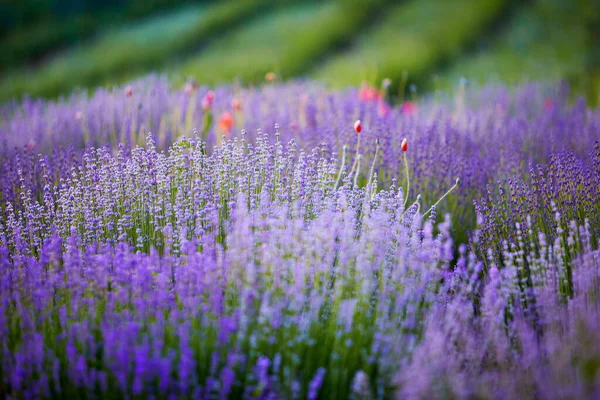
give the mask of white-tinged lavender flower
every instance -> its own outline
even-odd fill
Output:
[[[373,395],[368,375],[363,371],[359,370],[355,375],[352,381],[352,386],[351,398],[357,400],[369,400],[373,399]]]
[[[539,89],[517,88],[514,96],[492,91],[467,93],[461,118],[444,102],[434,113],[425,101],[406,119],[401,108],[392,108],[386,118],[377,118],[379,102],[360,102],[354,90],[333,93],[311,84],[276,85],[257,89],[216,88],[208,107],[215,116],[231,111],[233,95],[245,104],[234,118],[248,129],[215,147],[222,136],[207,118],[206,130],[185,138],[208,115],[188,96],[159,79],[136,82],[135,97],[123,96],[123,88],[55,102],[27,102],[2,116],[0,174],[0,377],[0,394],[36,398],[78,393],[89,396],[196,397],[346,398],[358,392],[389,398],[396,379],[400,397],[594,398],[597,394],[598,251],[599,145],[588,156],[580,150],[598,138],[598,112],[562,105],[540,114]],[[479,228],[467,247],[455,232],[475,222],[468,211],[474,197]],[[406,154],[399,132],[411,137],[411,165],[398,172],[399,158]],[[435,220],[449,203],[455,225]],[[369,128],[358,135],[348,127],[358,116]],[[489,109],[490,99],[502,107],[502,122]],[[532,164],[529,179],[515,179],[529,160]],[[421,214],[421,205],[431,205],[431,216]],[[445,199],[447,188],[459,188],[459,192]],[[339,154],[354,166],[340,167]],[[79,110],[85,115],[85,124],[73,117]],[[562,147],[575,153],[551,154]],[[23,145],[31,137],[36,149]],[[492,188],[500,180],[498,197]]]

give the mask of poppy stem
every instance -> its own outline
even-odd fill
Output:
[[[404,195],[405,198],[404,203],[405,208],[408,201],[408,200],[410,188],[410,177],[408,159],[406,153],[407,152],[403,152],[406,175],[407,184],[406,191]]]
[[[344,169],[345,168],[346,156],[348,148],[348,146],[344,144],[343,149],[342,161],[341,165],[336,181],[333,188],[334,190],[337,189],[339,183]]]
[[[360,167],[362,156],[361,154],[358,154],[357,161],[357,167],[355,175],[353,184],[355,185],[353,186],[357,186],[358,178],[360,171]]]

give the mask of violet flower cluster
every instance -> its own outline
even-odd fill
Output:
[[[540,248],[529,254],[508,247],[503,250],[504,264],[492,264],[483,279],[481,274],[482,264],[470,262],[463,254],[438,297],[438,301],[430,310],[422,338],[410,357],[403,361],[396,378],[398,399],[447,398],[532,399],[595,399],[600,397],[600,342],[598,333],[600,328],[600,251],[591,240],[590,226],[571,223],[567,234],[567,244],[547,241],[543,233],[539,233]],[[563,284],[569,269],[572,276],[572,290],[566,296]],[[579,248],[580,252],[566,265],[564,248],[569,252]],[[522,232],[517,238],[525,241]]]
[[[410,195],[422,194],[428,201],[435,201],[460,175],[464,190],[451,200],[451,206],[470,201],[472,195],[485,195],[485,185],[525,172],[529,163],[546,163],[552,154],[572,150],[578,157],[586,157],[589,149],[600,136],[600,112],[587,109],[581,100],[570,106],[568,91],[562,86],[531,84],[509,91],[505,88],[495,87],[460,92],[453,100],[433,98],[418,104],[408,101],[400,107],[390,107],[384,94],[372,89],[376,95],[364,96],[364,88],[332,92],[318,83],[302,82],[246,89],[233,86],[219,87],[210,92],[208,88],[189,84],[181,90],[175,90],[165,78],[150,76],[123,88],[99,89],[90,96],[76,92],[68,98],[56,102],[28,99],[21,104],[9,104],[0,108],[0,152],[5,153],[28,149],[37,155],[62,146],[72,146],[76,148],[126,145],[128,149],[145,143],[148,132],[152,132],[158,148],[163,151],[182,136],[191,137],[197,129],[209,152],[226,136],[239,135],[242,128],[246,130],[249,142],[254,140],[257,129],[273,134],[275,122],[279,124],[281,141],[295,139],[301,148],[313,148],[325,141],[339,159],[346,144],[353,156],[360,138],[359,152],[366,166],[371,164],[378,138],[382,147],[375,167],[381,182],[387,184],[395,177],[400,184],[404,176],[400,142],[406,137],[411,145],[411,172],[414,179]],[[363,130],[358,136],[351,127],[356,119],[362,120]],[[207,113],[211,115],[213,123],[204,131]]]
[[[573,223],[581,226],[586,225],[592,247],[600,240],[600,143],[597,141],[589,155],[591,162],[587,163],[570,152],[553,155],[548,164],[531,166],[528,176],[508,179],[505,185],[499,183],[497,193],[488,185],[488,196],[475,201],[475,208],[478,215],[480,227],[474,246],[479,252],[479,258],[494,263],[502,263],[505,259],[504,252],[507,245],[511,246],[511,251],[522,251],[526,256],[526,264],[532,264],[530,258],[540,247],[544,247],[546,242],[553,243],[564,253],[564,262],[567,264],[580,253],[581,248],[568,239],[567,234]],[[567,269],[563,288],[569,293],[572,289],[571,269]],[[544,242],[540,242],[540,232],[544,237]],[[531,274],[525,270],[525,275]]]
[[[500,87],[461,91],[452,99],[436,98],[391,108],[387,91],[366,87],[334,93],[312,81],[255,88],[220,87],[212,91],[190,83],[182,91],[174,90],[165,79],[150,77],[122,88],[50,102],[30,99],[1,107],[0,198],[0,398],[125,398],[372,399],[473,398],[510,399],[596,398],[600,396],[600,249],[600,112],[579,101],[570,106],[564,86],[525,85],[510,91]]]
[[[112,155],[102,148],[86,150],[81,164],[58,188],[46,183],[39,200],[26,190],[21,191],[19,208],[8,204],[0,222],[1,278],[2,392],[14,397],[174,397],[317,398],[318,394],[340,398],[349,397],[355,374],[366,374],[373,389],[386,394],[400,357],[408,351],[407,343],[417,343],[422,329],[423,314],[435,299],[435,293],[453,255],[448,223],[439,226],[443,233],[434,235],[432,222],[421,223],[416,202],[405,209],[402,189],[375,190],[375,181],[365,187],[354,186],[352,176],[344,173],[340,186],[334,187],[339,168],[320,147],[306,154],[293,144],[272,143],[261,133],[253,145],[236,138],[207,156],[203,143],[190,139],[176,142],[167,154],[158,152],[150,138],[147,148]]]

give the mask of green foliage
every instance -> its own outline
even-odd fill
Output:
[[[159,68],[172,58],[192,47],[196,47],[201,45],[234,24],[272,3],[274,0],[244,0],[223,2],[210,7],[191,7],[129,27],[112,31],[95,41],[62,54],[37,70],[16,73],[6,78],[0,85],[1,92],[0,99],[7,99],[25,93],[38,96],[51,96],[68,91],[75,87],[89,87],[109,82],[115,83],[123,81],[134,75],[146,73],[154,68]]]
[[[0,54],[0,69],[34,61],[54,50],[71,45],[105,30],[105,28],[128,23],[135,18],[141,17],[190,2],[187,0],[79,0],[66,2],[58,0],[21,0],[9,2],[0,2],[0,35],[5,34],[0,41],[0,46],[3,50]]]
[[[505,29],[500,33],[493,46],[488,50],[476,53],[457,62],[440,78],[441,88],[448,88],[457,84],[461,76],[480,84],[490,80],[514,83],[529,79],[554,81],[558,79],[587,76],[586,68],[588,49],[593,49],[590,25],[598,13],[588,0],[570,2],[559,0],[544,0],[522,7]]]
[[[134,24],[129,23],[130,18],[167,6],[163,0],[153,0],[147,4],[134,0],[118,15],[103,9],[101,14],[76,14],[62,22],[52,19],[28,28],[15,30],[1,40],[0,68],[19,63],[58,47],[76,46],[48,58],[37,67],[16,69],[5,73],[0,80],[0,102],[27,94],[52,98],[78,87],[91,87],[121,83],[154,70],[166,70],[182,82],[189,76],[196,76],[202,83],[215,84],[237,80],[249,84],[261,82],[268,71],[275,71],[280,78],[286,79],[308,74],[336,86],[356,85],[365,80],[375,82],[387,77],[392,78],[394,91],[404,92],[408,79],[426,89],[451,89],[463,76],[480,84],[491,79],[512,83],[528,78],[553,80],[566,79],[594,105],[598,99],[600,60],[596,33],[600,24],[600,13],[592,0],[541,0],[524,5],[515,12],[506,13],[516,0],[473,1],[469,0],[331,0],[327,1],[257,0],[225,0],[187,7]],[[76,45],[77,39],[86,38],[101,31],[106,32],[94,39]],[[480,52],[470,51],[472,47],[486,48]],[[497,34],[494,26],[503,22]],[[494,33],[493,39],[485,38],[487,33]],[[430,80],[431,73],[437,73],[435,81]],[[504,24],[506,15],[513,17]]]
[[[388,77],[395,81],[399,81],[404,71],[408,71],[410,75],[423,73],[430,70],[442,60],[457,56],[465,45],[474,40],[483,29],[493,21],[508,1],[496,0],[475,2],[468,0],[426,0],[397,5],[390,9],[385,18],[372,29],[363,34],[353,47],[333,57],[314,71],[314,76],[338,86],[353,84],[365,80],[381,79]]]
[[[333,49],[343,44],[357,32],[382,2],[376,1],[350,0],[352,1],[332,1],[313,4],[309,3],[293,6],[272,12],[216,41],[205,51],[183,64],[176,72],[182,76],[193,75],[203,82],[213,84],[238,78],[247,83],[260,82],[268,71],[275,71],[284,78],[290,78],[303,73],[312,66],[315,61],[324,56]]]

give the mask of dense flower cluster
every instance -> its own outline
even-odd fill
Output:
[[[505,185],[499,184],[497,194],[488,186],[488,196],[474,202],[482,227],[480,234],[481,248],[493,251],[496,262],[500,260],[504,241],[520,247],[527,253],[533,252],[539,245],[537,235],[541,231],[550,242],[564,238],[569,227],[571,220],[581,225],[588,224],[590,228],[591,242],[596,243],[600,238],[600,142],[596,141],[589,157],[592,162],[586,163],[571,152],[559,153],[552,156],[548,164],[531,166],[529,174],[526,178],[509,178]],[[518,240],[517,236],[522,230],[526,235],[526,241]],[[512,226],[516,229],[505,229]]]
[[[333,92],[316,83],[304,82],[245,89],[225,85],[212,90],[199,86],[194,91],[174,90],[166,79],[152,76],[114,90],[100,89],[88,98],[84,93],[75,93],[69,98],[53,103],[29,99],[20,104],[8,104],[0,109],[0,153],[46,153],[61,146],[71,146],[79,150],[86,145],[115,147],[125,143],[126,149],[145,144],[148,132],[152,132],[158,149],[165,150],[183,136],[192,137],[196,128],[209,153],[225,137],[238,136],[242,128],[246,130],[249,141],[254,141],[258,129],[273,134],[274,123],[279,123],[281,141],[296,140],[301,148],[313,148],[327,141],[333,155],[340,159],[344,145],[349,147],[348,158],[361,155],[364,165],[371,165],[378,138],[381,148],[374,168],[380,182],[387,185],[394,179],[406,187],[401,142],[406,137],[411,145],[411,196],[422,195],[427,202],[435,202],[454,181],[457,176],[461,176],[463,190],[443,205],[443,211],[451,212],[455,229],[464,230],[461,237],[466,240],[468,230],[474,228],[472,208],[458,207],[486,194],[485,186],[527,171],[527,164],[547,163],[552,154],[568,150],[585,159],[590,146],[600,135],[600,113],[588,110],[583,102],[568,105],[568,93],[564,88],[531,84],[518,88],[512,93],[501,86],[461,92],[452,100],[431,99],[421,104],[419,112],[405,112],[402,107],[395,107],[383,116],[378,111],[378,101],[362,101],[360,94],[365,88]],[[1,179],[15,179],[14,171],[7,171],[13,164],[0,163]],[[351,125],[361,119],[361,132],[358,136]],[[359,181],[363,182],[370,169],[362,167]],[[28,169],[23,165],[23,174],[29,174]],[[549,99],[554,107],[545,107]]]
[[[381,111],[382,102],[389,107],[387,87],[331,92],[315,83],[271,84],[257,90],[223,86],[210,91],[191,82],[178,92],[165,80],[152,77],[113,91],[98,91],[88,99],[82,93],[54,103],[30,100],[1,107],[0,206],[0,398],[345,398],[364,399],[403,398],[593,398],[600,395],[599,299],[600,283],[600,147],[600,114],[579,102],[569,106],[563,87],[523,86],[510,93],[500,87],[460,92],[453,101],[437,98]]]
[[[7,207],[0,234],[2,251],[1,300],[4,389],[12,394],[33,397],[83,392],[119,396],[159,395],[220,396],[315,398],[321,388],[334,396],[347,397],[352,378],[359,370],[370,374],[380,391],[384,391],[406,346],[398,339],[402,334],[414,342],[420,330],[421,312],[431,303],[443,271],[448,270],[453,246],[446,227],[443,236],[434,235],[431,222],[420,224],[415,203],[405,210],[402,189],[375,191],[373,184],[359,189],[345,173],[340,187],[333,189],[337,169],[321,147],[306,154],[292,143],[285,147],[259,134],[254,145],[236,139],[206,156],[202,143],[191,140],[177,142],[167,155],[156,151],[151,140],[146,149],[136,149],[126,157],[121,150],[114,157],[102,149],[85,151],[83,164],[57,190],[47,189],[39,202],[22,193],[20,211]]]
[[[399,399],[446,398],[534,399],[595,399],[600,397],[600,342],[598,333],[600,328],[600,250],[593,250],[589,228],[572,224],[568,233],[568,252],[580,247],[582,252],[567,265],[564,261],[565,254],[560,244],[546,243],[540,233],[540,248],[533,254],[504,249],[505,264],[491,266],[485,279],[481,279],[480,265],[473,266],[460,259],[438,302],[429,313],[422,339],[410,358],[403,362],[396,379]],[[562,284],[569,268],[573,278],[573,288],[569,296],[565,296]],[[528,275],[530,283],[524,282]]]

